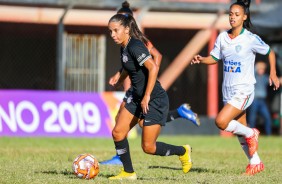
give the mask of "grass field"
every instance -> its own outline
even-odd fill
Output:
[[[242,176],[247,164],[247,160],[236,138],[224,138],[217,136],[160,136],[159,141],[180,145],[189,143],[193,148],[192,159],[193,157],[193,166],[189,173],[183,175],[180,164],[177,156],[164,157],[147,155],[142,152],[140,145],[140,138],[129,140],[131,148],[131,154],[135,170],[138,177],[138,181],[108,181],[108,177],[120,172],[120,166],[109,166],[101,165],[98,177],[93,180],[82,180],[77,178],[73,175],[71,166],[74,158],[81,153],[90,153],[96,156],[100,161],[112,157],[115,153],[113,143],[111,139],[65,138],[16,138],[0,137],[0,184],[10,183],[17,184],[45,184],[66,183],[70,184],[79,183],[148,183],[156,184],[171,183],[201,183],[206,184],[223,183],[227,184],[232,183],[282,183],[281,175],[282,167],[282,137],[260,137],[259,153],[261,158],[264,162],[266,167],[265,171],[252,177]]]

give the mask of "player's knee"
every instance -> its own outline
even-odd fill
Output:
[[[117,128],[114,128],[112,132],[112,136],[114,141],[118,141],[122,140],[126,137],[124,132],[123,132]]]
[[[146,143],[142,143],[142,148],[145,153],[150,154],[154,154],[155,152],[155,146],[152,144]]]
[[[227,126],[227,122],[226,121],[223,117],[219,116],[217,118],[216,116],[215,123],[216,125],[219,129],[224,130],[225,130]]]

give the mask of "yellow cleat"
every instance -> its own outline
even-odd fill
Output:
[[[182,165],[182,169],[184,173],[188,173],[190,170],[192,166],[192,162],[191,157],[192,148],[188,145],[184,145],[183,147],[184,147],[186,151],[184,155],[180,156],[179,157],[180,162],[181,160]]]
[[[122,169],[120,174],[119,174],[115,176],[110,177],[107,179],[112,180],[136,180],[137,178],[137,176],[135,172],[131,173],[125,172],[124,169]]]

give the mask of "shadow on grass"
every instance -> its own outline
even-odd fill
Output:
[[[137,174],[138,180],[149,181],[155,180],[159,180],[162,179],[160,180],[172,181],[176,181],[177,179],[169,177],[159,178],[161,177],[154,177],[156,178],[152,177],[142,177],[138,176],[138,172]],[[107,179],[108,178],[112,176],[116,176],[112,174],[100,174],[100,172],[98,176],[101,177],[103,177]]]
[[[222,173],[218,170],[213,169],[199,168],[191,168],[190,172],[193,171],[191,172],[204,173]]]
[[[200,168],[190,168],[192,169],[188,172],[206,173],[220,173],[220,171],[212,169]],[[177,170],[182,170],[182,168],[169,167],[165,166],[149,166],[148,169],[162,169]]]
[[[54,175],[62,175],[69,176],[69,178],[77,178],[72,171],[67,170],[61,171],[53,170],[49,170],[51,171],[37,171],[34,173],[40,173]],[[98,175],[100,177],[108,178],[109,177],[113,176],[115,175],[105,174],[104,174],[100,172]]]
[[[148,169],[163,169],[176,170],[183,170],[180,168],[171,167],[163,166],[149,166]]]
[[[61,174],[64,175],[73,175],[73,172],[71,171],[66,170],[62,171],[52,170],[50,171],[38,171],[34,173],[52,174],[55,175]]]
[[[69,177],[70,178],[76,178],[76,177],[72,171],[67,170],[59,171],[55,170],[52,170],[48,171],[36,171],[35,173],[49,174],[52,175],[64,175]]]
[[[108,178],[115,175],[111,174],[104,174],[100,172],[98,175],[98,177],[101,177]]]
[[[176,181],[179,179],[168,177],[163,177],[165,178],[157,177],[153,178],[153,177],[150,178],[138,177],[138,180],[142,180],[146,181],[149,180],[147,181],[157,180],[161,180],[172,181]]]

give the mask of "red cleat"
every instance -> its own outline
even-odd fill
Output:
[[[264,165],[261,161],[259,164],[248,164],[246,168],[246,172],[243,174],[248,175],[254,175],[264,170]]]
[[[247,144],[249,148],[249,155],[252,157],[254,153],[258,150],[258,137],[260,133],[256,128],[251,129],[255,132],[254,133],[251,137],[247,138],[245,138]]]

